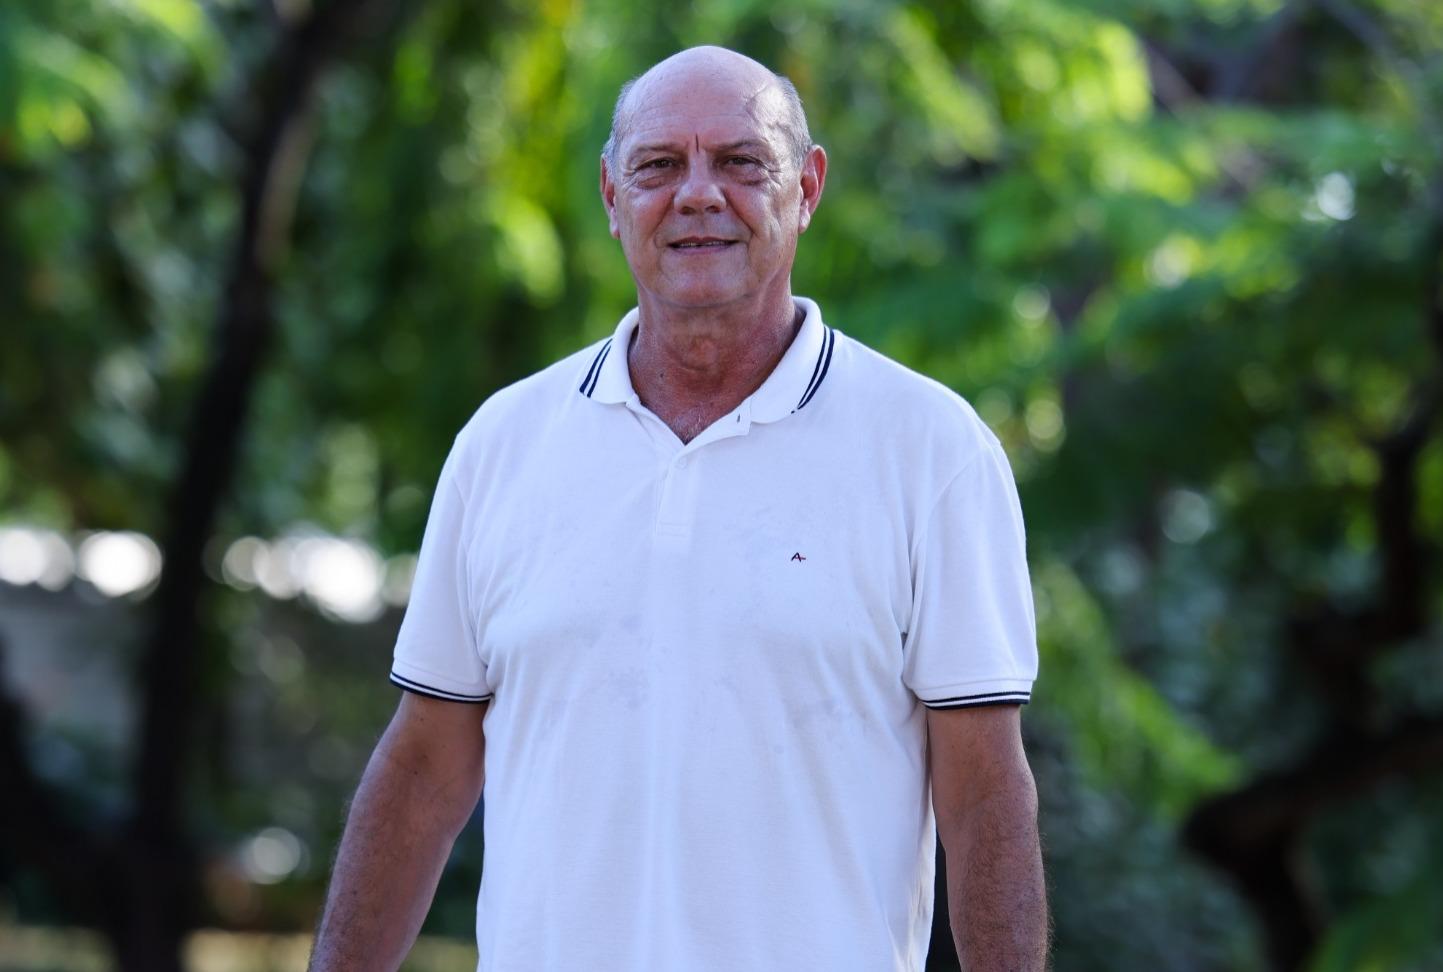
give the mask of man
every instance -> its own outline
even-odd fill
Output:
[[[1008,465],[997,441],[960,398],[828,328],[816,304],[789,293],[794,250],[822,195],[828,157],[811,142],[794,88],[752,60],[719,48],[696,48],[662,61],[621,93],[601,167],[601,197],[637,284],[638,304],[609,339],[492,396],[459,434],[439,481],[391,677],[407,691],[361,782],[339,853],[312,970],[396,969],[422,921],[453,840],[485,788],[485,858],[477,921],[480,970],[829,970],[922,970],[929,937],[935,831],[945,847],[954,936],[968,970],[1042,969],[1047,935],[1034,786],[1020,743],[1019,706],[1028,698],[1037,663],[1020,513]]]

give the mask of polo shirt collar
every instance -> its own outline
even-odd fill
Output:
[[[780,361],[763,383],[740,407],[752,422],[768,422],[780,420],[809,404],[829,373],[836,333],[824,323],[819,306],[808,298],[793,297],[793,301],[805,314],[801,327]],[[612,404],[625,404],[636,397],[630,377],[626,351],[639,319],[639,311],[634,308],[623,317],[614,332],[586,362],[586,368],[579,381],[579,392],[592,400]]]

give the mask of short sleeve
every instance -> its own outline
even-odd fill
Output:
[[[390,680],[407,691],[447,700],[478,703],[488,700],[492,694],[477,646],[466,565],[466,539],[469,527],[465,499],[458,481],[459,450],[453,449],[440,475],[427,522],[409,600],[395,646]]]
[[[1038,670],[1033,601],[1025,554],[1025,537],[1020,504],[1011,470],[999,443],[990,436],[982,449],[946,486],[919,530],[912,554],[913,603],[909,628],[904,644],[904,682],[927,707],[939,709],[1028,702]]]

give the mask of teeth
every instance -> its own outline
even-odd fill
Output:
[[[726,245],[726,241],[710,241],[712,242],[694,243],[679,243],[673,245],[678,248],[694,248],[722,246]]]

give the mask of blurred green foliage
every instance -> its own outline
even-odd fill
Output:
[[[793,77],[832,164],[825,200],[799,254],[794,290],[821,300],[831,323],[965,393],[1007,445],[1024,494],[1039,613],[1044,672],[1027,723],[1044,804],[1060,969],[1255,969],[1264,965],[1257,927],[1227,884],[1180,849],[1177,828],[1199,801],[1297,757],[1315,743],[1325,707],[1284,647],[1286,616],[1299,602],[1360,603],[1378,592],[1377,444],[1405,421],[1440,364],[1426,337],[1443,146],[1443,5],[1402,0],[1034,0],[771,2],[481,4],[432,0],[404,23],[376,25],[357,55],[324,77],[277,296],[280,332],[253,404],[241,471],[223,516],[222,537],[275,534],[301,523],[366,539],[387,553],[414,549],[449,438],[488,392],[609,331],[634,294],[596,197],[597,159],[617,86],[678,46],[723,42]],[[187,409],[202,376],[238,215],[239,131],[256,105],[247,83],[290,3],[21,0],[0,7],[0,503],[12,521],[161,533]],[[194,807],[218,862],[246,835],[278,822],[301,837],[310,855],[291,881],[258,889],[211,880],[216,921],[303,928],[317,905],[340,806],[393,699],[381,682],[393,616],[361,638],[296,608],[217,588],[210,600],[210,637],[235,664],[212,666],[211,760]],[[1436,771],[1338,805],[1307,833],[1305,865],[1332,922],[1315,969],[1434,969],[1443,964],[1443,793]],[[1428,575],[1426,631],[1370,667],[1368,687],[1391,713],[1441,713],[1438,573]],[[480,853],[469,830],[428,927],[467,936]],[[1435,543],[1443,536],[1443,441],[1435,436],[1417,464],[1415,530]],[[25,895],[21,916],[46,919],[43,894]]]

